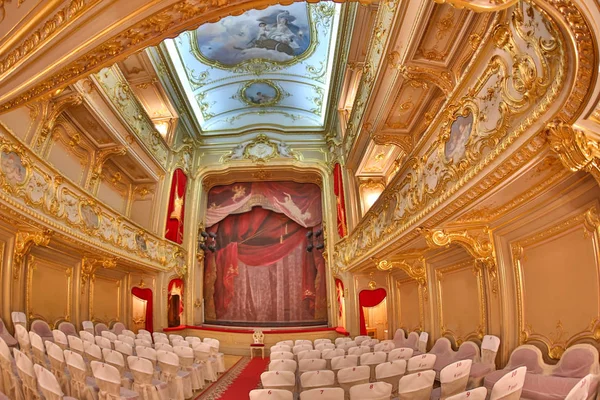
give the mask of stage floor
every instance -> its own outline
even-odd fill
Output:
[[[176,333],[183,336],[196,336],[203,339],[207,337],[214,338],[220,341],[220,351],[226,354],[239,355],[250,355],[250,345],[253,341],[253,337],[254,329],[246,327],[230,327],[211,325],[204,325],[200,326],[182,326],[163,329],[164,333]],[[256,328],[262,330],[265,335],[265,357],[269,354],[268,349],[279,341],[304,339],[313,341],[320,338],[330,338],[333,342],[336,338],[350,335],[342,328],[324,327],[298,327],[276,328]]]

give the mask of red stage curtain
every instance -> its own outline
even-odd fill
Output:
[[[347,227],[345,205],[345,201],[343,185],[343,179],[342,170],[340,164],[336,163],[334,167],[334,192],[336,197],[337,207],[337,224],[339,236],[342,238],[347,235]]]
[[[149,332],[153,332],[153,297],[152,290],[148,288],[143,288],[133,287],[131,293],[135,296],[141,299],[146,301],[145,329],[149,331]]]
[[[171,185],[170,197],[169,201],[166,226],[165,238],[174,242],[181,244],[183,240],[183,227],[184,219],[185,197],[187,181],[187,177],[181,169],[176,169],[173,174]]]
[[[364,290],[359,293],[360,324],[360,335],[367,335],[366,325],[363,307],[372,307],[376,306],[382,302],[386,297],[386,290],[382,288],[372,290]]]
[[[184,300],[183,296],[184,294],[184,283],[182,279],[177,278],[171,280],[168,285],[168,301],[170,304],[171,298],[171,294],[173,287],[178,288],[181,294],[180,296],[179,307],[179,314],[180,316],[183,312],[184,308],[183,304]]]

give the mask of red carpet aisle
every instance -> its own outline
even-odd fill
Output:
[[[251,359],[248,357],[244,357],[223,375],[218,381],[214,383],[195,400],[237,400],[248,399],[248,393],[260,385],[260,376],[267,368],[270,361],[268,357],[264,359],[258,358]]]

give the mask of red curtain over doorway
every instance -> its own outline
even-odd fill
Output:
[[[386,297],[386,290],[382,288],[372,290],[364,290],[359,293],[360,324],[360,335],[366,335],[367,333],[366,325],[363,307],[374,307],[381,303]]]
[[[131,293],[135,296],[141,299],[146,301],[145,329],[149,331],[149,332],[153,332],[153,301],[152,290],[148,288],[143,288],[133,287]]]

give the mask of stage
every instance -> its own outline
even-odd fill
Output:
[[[214,338],[220,341],[220,351],[226,354],[239,355],[249,355],[250,351],[250,345],[253,341],[254,328],[240,327],[231,327],[211,325],[204,325],[200,326],[182,326],[163,329],[166,334],[173,333],[184,336],[196,336],[203,339],[207,337]],[[268,349],[279,341],[288,340],[306,339],[313,341],[320,338],[327,338],[333,341],[337,338],[350,335],[342,328],[332,328],[324,326],[316,327],[257,328],[262,330],[265,336],[265,357],[269,354]]]

